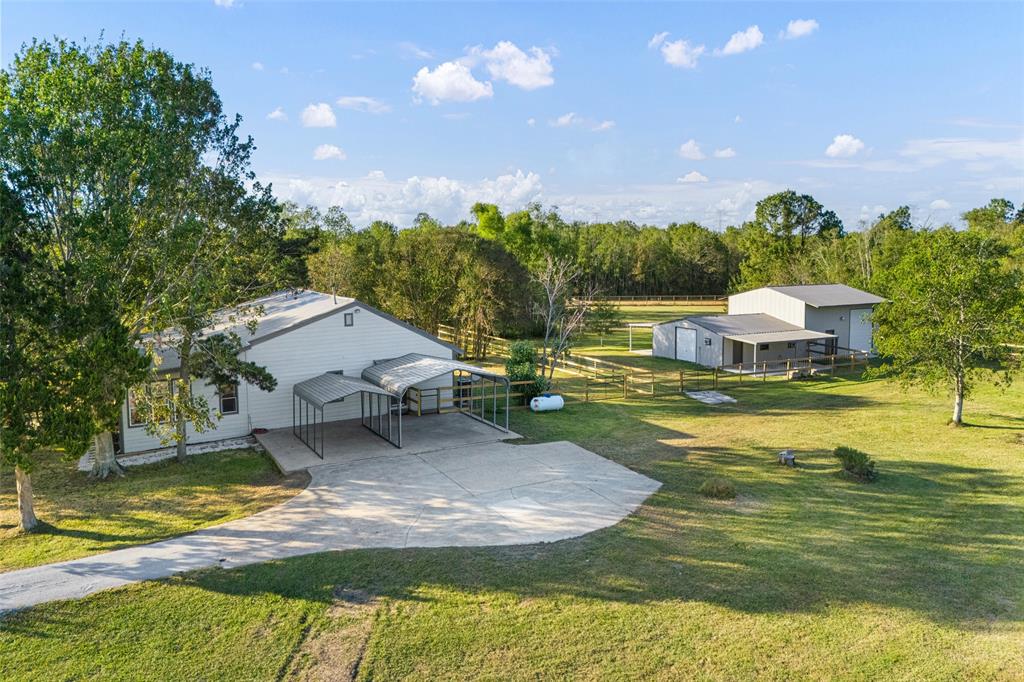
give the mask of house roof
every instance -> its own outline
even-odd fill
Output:
[[[360,307],[448,348],[460,354],[462,350],[417,327],[351,297],[336,296],[310,290],[284,290],[229,308],[223,309],[216,314],[217,321],[203,332],[205,337],[220,333],[236,333],[241,339],[245,349],[337,313],[356,307]],[[175,369],[180,365],[176,351],[157,344],[156,354],[161,358],[161,370]],[[253,316],[244,310],[261,308],[264,313],[256,318],[254,330],[247,328],[246,321]]]
[[[397,396],[403,395],[408,388],[416,384],[436,378],[454,371],[460,370],[497,380],[508,381],[505,376],[493,373],[481,368],[457,361],[414,353],[410,353],[396,358],[378,361],[361,371],[363,379],[382,388],[386,391]]]
[[[822,284],[815,285],[770,286],[765,288],[782,293],[817,308],[837,306],[870,305],[881,303],[884,299],[873,294],[842,284]]]
[[[731,336],[749,334],[759,334],[775,332],[787,332],[802,331],[801,327],[788,323],[773,316],[763,313],[702,316],[683,318],[688,322],[695,324],[705,329],[724,336]]]
[[[397,397],[378,386],[360,378],[348,377],[336,372],[330,372],[296,383],[293,387],[293,394],[321,409],[327,404],[339,401],[354,394],[362,392]]]

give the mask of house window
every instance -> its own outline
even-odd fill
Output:
[[[704,338],[704,345],[706,346],[710,346],[712,345],[712,341],[711,338]]]
[[[790,349],[795,349],[796,347],[796,342],[787,342],[787,348]]]
[[[354,313],[344,313],[344,327],[350,327],[354,326]]]
[[[769,344],[767,343],[762,343],[758,345],[758,350],[765,351],[769,350]]]
[[[219,403],[219,407],[221,415],[238,414],[238,398],[237,393],[238,385],[233,383],[218,387]]]
[[[160,408],[159,402],[162,398],[167,404],[168,413],[165,418],[159,421],[164,422],[170,421],[170,405],[171,381],[154,381],[147,384],[134,387],[128,390],[128,426],[133,427],[139,427],[145,425],[146,421],[145,416],[146,412],[152,413]]]

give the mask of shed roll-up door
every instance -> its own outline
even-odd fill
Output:
[[[676,359],[692,362],[696,363],[696,330],[682,327],[676,327]]]

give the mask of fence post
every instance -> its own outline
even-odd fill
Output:
[[[684,370],[679,370],[679,379],[680,393],[685,393],[685,387]]]
[[[763,383],[766,383],[767,375],[767,361],[763,361]]]
[[[719,369],[716,365],[716,367],[714,367],[713,380],[713,385],[715,390],[719,389],[718,388],[718,375]]]
[[[623,399],[627,399],[627,376],[624,372],[622,376],[623,394]]]
[[[589,402],[589,392],[590,380],[589,378],[585,378],[585,402]]]
[[[835,375],[836,361],[836,357],[834,353],[832,356],[831,354],[831,377],[835,378],[834,377]]]

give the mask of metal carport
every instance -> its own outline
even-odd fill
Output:
[[[293,434],[323,460],[323,413],[325,405],[343,400],[351,395],[360,394],[362,425],[394,445],[401,448],[401,405],[400,396],[363,379],[345,376],[339,372],[330,372],[296,383],[293,387]],[[397,411],[397,439],[394,432],[392,413]],[[385,435],[385,411],[387,428]],[[376,416],[373,410],[376,403]],[[386,409],[381,405],[387,403]]]
[[[472,365],[453,360],[412,353],[395,358],[377,361],[362,371],[362,378],[392,395],[402,398],[411,386],[449,374],[461,373],[480,378],[480,413],[476,414],[473,404],[474,398],[470,397],[470,410],[464,410],[460,404],[459,411],[503,431],[508,431],[509,398],[509,380],[503,375],[497,374]],[[504,384],[504,427],[497,423],[498,383]],[[487,418],[487,398],[484,380],[489,380],[492,386],[490,419]]]

